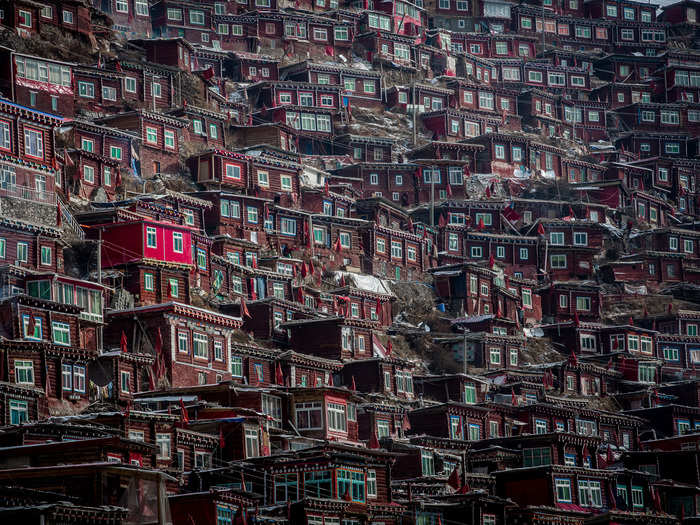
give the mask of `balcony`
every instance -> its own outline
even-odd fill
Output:
[[[38,202],[47,204],[56,205],[56,193],[43,190],[37,190],[30,187],[10,184],[3,182],[0,185],[0,196],[4,196],[11,197],[34,202]]]

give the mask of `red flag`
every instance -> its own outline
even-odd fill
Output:
[[[349,490],[349,485],[348,485],[343,495],[343,499],[346,501],[352,501]]]
[[[121,352],[126,353],[128,352],[127,347],[127,337],[124,331],[121,332],[120,344]]]
[[[332,57],[334,56],[334,49],[332,46],[328,45],[326,46],[325,47],[325,54]]]
[[[477,230],[482,231],[485,229],[485,225],[483,219],[484,218],[480,218],[477,226]]]
[[[252,319],[252,317],[248,309],[244,298],[242,297],[241,296],[240,307],[241,313],[241,317],[247,317]]]
[[[611,356],[606,366],[607,371],[608,370],[612,369],[613,365],[613,360]]]
[[[155,352],[158,359],[161,354],[162,354],[162,344],[163,344],[161,332],[160,328],[159,326],[156,333]]]
[[[276,383],[279,385],[284,385],[284,377],[282,369],[280,364],[278,361],[276,369]]]
[[[386,353],[387,357],[390,357],[393,351],[393,344],[391,338],[389,338],[388,341],[386,349]]]
[[[220,426],[219,429],[219,446],[221,449],[225,448],[225,440],[223,432],[223,426]]]
[[[668,312],[669,314],[672,313],[672,303],[669,303],[668,306]]]
[[[242,490],[246,490],[246,484],[244,474],[242,470],[241,469],[240,476],[240,482]]]
[[[572,366],[576,366],[578,363],[578,361],[576,353],[573,351],[572,351],[569,357],[569,364]]]
[[[613,509],[617,509],[616,496],[614,492],[613,486],[611,481],[607,481],[609,492],[608,498],[609,500],[609,508]]]
[[[312,277],[315,273],[315,269],[312,261],[310,261],[309,264],[309,272]]]
[[[494,267],[495,263],[495,259],[493,254],[491,254],[489,260],[489,267],[492,268]]]
[[[115,64],[115,68],[117,72],[122,72],[122,68],[120,62],[116,62]]]
[[[341,274],[340,281],[340,287],[345,287],[346,285],[345,279],[343,274]]]
[[[179,402],[180,406],[182,422],[187,423],[189,423],[189,419],[187,411],[185,407],[184,402],[182,398],[180,398]]]
[[[574,314],[574,325],[578,327],[580,324],[579,316],[577,310]]]
[[[339,235],[334,246],[335,251],[339,253],[342,251],[342,246],[340,238],[340,236]]]
[[[380,448],[380,445],[377,436],[376,429],[373,429],[368,445],[369,450],[370,449],[374,449],[375,450]]]
[[[58,201],[57,204],[57,215],[56,217],[57,227],[60,228],[62,227],[62,213],[60,201]]]
[[[302,303],[304,303],[304,295],[303,290],[301,287],[297,289],[297,302]]]
[[[252,300],[257,300],[257,294],[255,290],[255,283],[254,278],[250,278],[249,280],[250,286],[250,295]]]
[[[326,179],[324,185],[324,190],[326,195],[328,196],[330,192],[328,179]]]
[[[458,491],[460,490],[462,485],[461,482],[461,478],[458,470],[458,466],[456,464],[447,482],[449,486]]]
[[[545,231],[544,227],[542,223],[539,223],[537,229],[538,234],[541,235],[545,235]]]
[[[513,388],[511,388],[511,404],[515,406],[518,404],[516,395]]]
[[[352,391],[356,391],[357,390],[356,387],[355,377],[354,375],[352,376],[351,389]]]
[[[131,400],[129,399],[125,408],[124,415],[126,419],[128,419],[130,415],[131,405]]]
[[[452,197],[453,193],[452,192],[451,185],[448,183],[446,187],[446,192],[448,197]]]
[[[465,481],[464,485],[462,487],[458,492],[458,494],[466,494],[470,492],[470,488],[467,482]]]
[[[630,326],[634,326],[634,321],[631,315],[629,318],[629,324]]]
[[[301,274],[302,278],[305,278],[307,276],[308,270],[307,272],[307,267],[305,261],[303,261],[301,267]]]
[[[438,224],[440,228],[444,228],[446,224],[446,222],[445,218],[443,214],[441,214],[439,218],[439,220]]]
[[[490,199],[491,197],[491,192],[490,187],[487,186],[486,190],[485,191],[485,195],[487,199]]]
[[[213,67],[211,66],[205,70],[201,73],[203,79],[205,80],[209,80],[214,77],[215,73]]]

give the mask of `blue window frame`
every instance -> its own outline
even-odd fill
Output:
[[[342,498],[347,491],[350,495],[352,501],[359,502],[365,502],[365,476],[364,472],[344,469],[337,469],[337,476],[338,498]]]

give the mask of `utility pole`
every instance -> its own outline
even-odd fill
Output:
[[[415,147],[417,144],[417,117],[416,90],[415,86],[416,78],[416,73],[414,72],[412,76],[412,98],[411,98],[413,105],[413,146]]]
[[[430,223],[431,227],[434,227],[434,222],[435,222],[434,218],[435,204],[435,172],[436,166],[433,166],[431,170],[431,195],[430,218]]]
[[[468,330],[465,326],[463,329],[463,372],[466,376],[467,372],[467,336]]]

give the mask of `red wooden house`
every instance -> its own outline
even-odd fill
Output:
[[[357,405],[358,397],[348,389],[328,386],[316,388],[308,388],[300,387],[289,389],[292,396],[293,418],[295,428],[304,436],[316,439],[337,441],[343,443],[358,443]]]
[[[170,302],[126,310],[112,311],[109,315],[109,328],[105,330],[105,343],[114,346],[121,345],[122,335],[127,341],[127,347],[133,351],[154,353],[163,364],[166,373],[155,378],[156,386],[162,382],[174,386],[183,386],[195,384],[208,384],[231,378],[231,337],[235,330],[241,327],[242,319],[175,302]],[[133,322],[134,316],[138,319],[137,324]],[[162,342],[158,343],[158,332]],[[127,376],[119,380],[130,380]]]
[[[2,181],[0,191],[3,195],[33,201],[54,204],[56,187],[61,185],[60,173],[55,150],[55,129],[64,121],[61,117],[41,112],[16,104],[4,99],[0,99],[0,126],[3,138],[0,147],[2,154]]]
[[[64,182],[63,190],[64,194],[73,194],[91,200],[114,200],[121,177],[119,161],[81,149],[63,151],[70,159],[64,159],[67,165],[63,170]]]
[[[29,223],[3,216],[0,220],[0,235],[2,240],[0,244],[0,260],[17,267],[37,272],[54,272],[59,273],[64,271],[64,244],[61,240],[61,231],[57,228]]]
[[[382,103],[382,87],[381,75],[375,71],[337,65],[313,63],[308,60],[282,68],[279,75],[286,80],[323,85],[340,86],[342,95],[349,102],[341,101],[343,106],[375,107]]]
[[[579,282],[573,281],[556,281],[544,286],[537,291],[542,300],[542,312],[544,316],[553,318],[557,320],[571,320],[577,316],[582,320],[599,320],[602,307],[602,292],[600,286],[591,282]]]
[[[113,22],[112,30],[125,39],[136,38],[149,38],[153,35],[149,5],[141,0],[111,0],[100,3],[96,8],[108,15]]]
[[[277,58],[267,55],[242,51],[236,51],[231,54],[231,58],[229,63],[231,79],[241,82],[255,82],[276,81],[280,79],[279,62]]]
[[[212,23],[213,5],[203,5],[195,3],[183,3],[172,0],[161,0],[150,6],[150,14],[154,37],[181,37],[190,43],[202,44],[206,47],[211,47],[211,42],[215,36]]]
[[[373,333],[379,326],[378,322],[351,318],[333,317],[326,318],[291,321],[281,324],[282,328],[288,330],[290,347],[296,352],[337,360],[354,358],[359,359],[373,357]]]
[[[267,155],[254,156],[223,150],[210,150],[188,159],[188,164],[194,180],[206,187],[227,188],[238,190],[245,190],[256,197],[271,198],[281,196],[280,205],[293,206],[299,197],[299,179],[300,167],[297,163],[266,156]]]
[[[508,116],[505,123],[502,117],[485,113],[464,111],[449,108],[435,111],[425,112],[420,115],[423,124],[433,136],[433,140],[458,141],[475,137],[501,130],[508,124]],[[517,126],[513,129],[520,129],[520,122],[517,118]],[[511,118],[511,123],[515,120]]]
[[[118,128],[136,133],[140,137],[141,145],[139,153],[140,173],[142,177],[153,177],[160,174],[179,173],[179,155],[183,130],[189,125],[186,120],[144,110],[135,110],[97,120],[99,124]]]
[[[177,108],[169,112],[169,115],[175,117],[188,121],[188,127],[183,130],[183,139],[184,143],[200,144],[206,148],[222,149],[226,147],[226,129],[227,125],[230,121],[230,115],[201,108],[190,105],[187,105],[181,108]]]
[[[74,115],[74,86],[72,73],[73,65],[69,63],[51,60],[32,55],[19,53],[8,48],[0,47],[0,85],[6,98],[22,106],[46,113],[58,114],[69,117]]]
[[[345,363],[342,371],[343,385],[349,388],[354,384],[358,392],[367,393],[375,393],[403,400],[412,400],[414,396],[414,387],[412,373],[414,366],[411,362],[395,357],[389,356],[385,357],[374,357],[367,359],[354,360]]]
[[[29,295],[16,295],[2,303],[3,330],[8,335],[2,358],[7,365],[2,380],[23,386],[42,389],[44,398],[42,408],[52,414],[78,413],[88,405],[87,367],[96,356],[98,349],[93,322],[80,318],[81,308],[71,303],[60,303]]]
[[[540,218],[531,226],[527,226],[527,231],[531,233],[537,232],[540,224],[544,230],[544,242],[540,244],[540,252],[539,257],[543,262],[540,267],[554,280],[567,280],[575,276],[585,279],[592,276],[594,259],[604,248],[604,241],[607,231],[605,227],[596,222],[586,221]]]
[[[156,64],[166,65],[180,69],[187,72],[192,72],[194,48],[190,42],[184,38],[180,37],[143,39],[131,39],[130,43],[143,49],[146,61]]]

